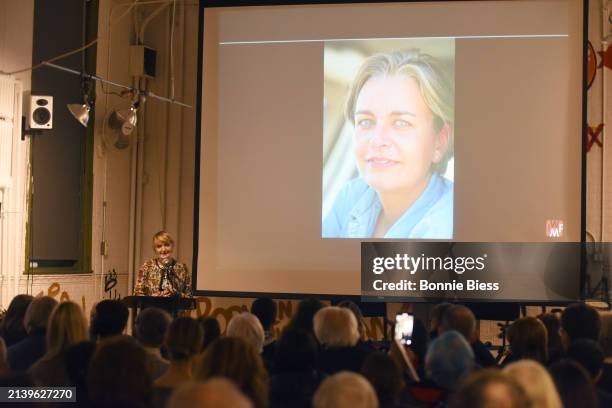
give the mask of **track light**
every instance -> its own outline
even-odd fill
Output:
[[[85,127],[87,127],[89,118],[89,113],[91,109],[90,105],[86,102],[82,104],[68,104],[67,107],[71,114]]]

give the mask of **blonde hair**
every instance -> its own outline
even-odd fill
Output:
[[[243,312],[233,317],[228,324],[227,328],[226,335],[230,337],[235,337],[242,338],[250,344],[260,353],[263,351],[263,347],[265,335],[263,328],[258,318],[254,315],[248,312]]]
[[[49,358],[54,357],[63,353],[72,345],[87,340],[87,323],[83,311],[79,305],[71,301],[67,301],[59,304],[55,307],[49,318],[49,323],[47,329],[47,350],[45,358]]]
[[[422,98],[433,115],[433,129],[435,133],[439,132],[446,123],[450,127],[448,148],[441,160],[437,163],[432,164],[432,170],[441,174],[446,171],[447,164],[453,153],[454,135],[453,131],[454,115],[454,87],[441,64],[437,59],[425,53],[421,53],[419,49],[413,49],[403,52],[397,52],[376,54],[367,58],[361,66],[351,85],[345,107],[345,115],[347,120],[354,124],[355,105],[362,88],[369,79],[376,76],[402,75],[414,79],[418,84]]]
[[[359,339],[358,323],[352,311],[346,308],[334,306],[328,306],[319,310],[314,317],[314,329],[315,335],[320,344],[330,347],[348,347],[356,345]]]
[[[152,242],[153,247],[155,250],[155,242],[158,241],[164,244],[170,245],[174,245],[174,241],[170,234],[163,230],[162,230],[154,234]]]
[[[555,385],[548,371],[540,364],[533,360],[522,360],[510,364],[502,371],[517,382],[522,387],[531,403],[531,408],[563,408],[563,406]]]
[[[378,408],[378,400],[374,389],[367,379],[360,374],[343,371],[326,378],[319,387],[313,397],[312,404],[313,408]]]

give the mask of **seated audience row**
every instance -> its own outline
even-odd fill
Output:
[[[435,305],[429,334],[423,323],[416,318],[411,344],[405,346],[369,341],[363,314],[354,303],[346,301],[336,306],[326,306],[315,298],[301,301],[294,316],[277,338],[272,334],[277,318],[276,304],[270,299],[257,299],[250,311],[234,315],[222,336],[219,324],[215,318],[172,317],[157,307],[145,309],[135,319],[133,337],[124,335],[128,318],[127,308],[118,300],[104,300],[94,306],[88,326],[81,307],[70,301],[59,303],[49,297],[34,298],[20,295],[12,301],[0,325],[0,386],[76,386],[79,407],[192,407],[314,408],[487,407],[547,408],[576,407],[612,407],[610,392],[610,361],[612,357],[612,318],[585,304],[571,305],[562,312],[560,318],[553,314],[518,318],[507,330],[509,349],[499,356],[500,364],[479,338],[475,316],[468,307],[454,304]]]

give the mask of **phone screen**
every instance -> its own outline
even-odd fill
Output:
[[[407,313],[397,314],[395,321],[395,329],[394,338],[404,345],[410,345],[413,331],[414,321],[414,316]]]

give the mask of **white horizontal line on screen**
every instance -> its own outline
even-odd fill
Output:
[[[234,45],[257,44],[295,43],[335,42],[346,41],[366,41],[389,40],[401,40],[424,39],[486,39],[509,38],[515,38],[519,39],[526,38],[551,38],[568,37],[568,34],[530,34],[526,35],[482,35],[460,36],[409,37],[376,38],[362,38],[340,39],[336,38],[322,39],[287,40],[271,40],[249,41],[233,41],[219,42],[219,45]]]

